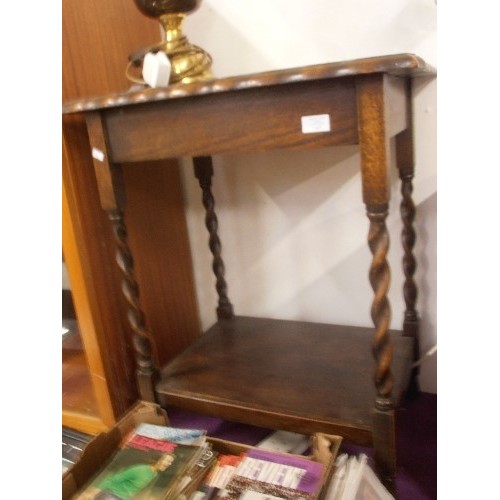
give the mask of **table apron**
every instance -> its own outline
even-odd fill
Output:
[[[181,156],[199,156],[233,152],[264,151],[284,148],[291,149],[309,149],[328,146],[358,144],[358,132],[355,87],[352,77],[333,80],[306,82],[198,96],[143,104],[131,107],[103,110],[112,161],[121,163]],[[318,115],[329,115],[330,130],[314,132],[304,131],[302,127],[302,117],[314,117]]]

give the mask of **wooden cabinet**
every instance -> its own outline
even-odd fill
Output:
[[[126,307],[120,294],[120,275],[115,262],[114,236],[100,207],[98,189],[90,157],[90,147],[84,117],[68,116],[63,118],[62,164],[63,194],[62,205],[63,229],[63,251],[78,321],[79,335],[63,342],[63,397],[62,424],[80,431],[94,434],[113,425],[138,397],[130,327],[126,317]],[[144,162],[140,174],[124,166],[124,184],[130,208],[127,212],[130,243],[136,255],[137,278],[141,285],[141,297],[151,330],[155,332],[155,348],[151,354],[157,363],[166,362],[188,345],[200,332],[178,166],[175,160],[159,162]],[[129,86],[125,73],[128,54],[158,41],[160,34],[157,22],[147,19],[136,8],[133,2],[114,0],[83,2],[63,0],[63,99],[73,99],[109,92],[126,90]],[[161,251],[143,244],[152,238],[161,243]]]

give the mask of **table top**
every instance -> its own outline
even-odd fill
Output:
[[[161,101],[199,95],[203,95],[300,82],[328,79],[375,73],[386,73],[391,75],[412,77],[421,76],[430,76],[435,74],[435,69],[419,57],[413,54],[397,54],[307,66],[282,70],[264,72],[186,84],[176,84],[163,88],[146,88],[134,89],[124,92],[69,101],[63,104],[63,114],[74,113],[120,107],[135,104]]]

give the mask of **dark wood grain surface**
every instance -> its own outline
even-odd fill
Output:
[[[74,100],[65,103],[63,107],[63,113],[69,113],[149,102],[153,102],[175,98],[224,92],[306,81],[326,79],[375,73],[379,72],[397,76],[414,76],[431,75],[435,73],[435,69],[417,56],[412,54],[397,54],[315,65],[312,66],[265,72],[211,80],[206,82],[196,82],[188,84],[179,84],[171,85],[165,88],[145,88],[131,91]]]
[[[293,149],[314,148],[339,144],[355,144],[357,140],[357,129],[353,81],[349,78],[336,81],[320,81],[307,84],[297,83],[287,85],[184,98],[145,104],[138,107],[128,107],[106,110],[105,117],[112,160],[117,162],[147,160],[185,155],[199,156],[239,151],[262,151],[284,147]],[[301,127],[301,116],[330,114],[331,132],[322,134],[303,134]]]
[[[374,362],[371,352],[373,329],[304,322],[245,317],[238,316],[231,320],[220,320],[162,371],[162,380],[157,386],[157,390],[165,402],[198,411],[218,414],[223,417],[267,427],[281,428],[307,433],[321,431],[341,434],[360,444],[371,444],[372,411],[375,394],[373,383]],[[399,398],[408,380],[409,364],[413,352],[411,340],[391,331],[395,352],[395,362],[393,368],[397,382],[394,395]]]

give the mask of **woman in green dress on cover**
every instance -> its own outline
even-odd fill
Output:
[[[132,499],[154,480],[160,471],[166,470],[174,461],[174,455],[167,453],[160,457],[157,461],[151,464],[138,464],[130,465],[108,475],[105,478],[86,490],[74,500],[111,500],[113,499],[126,500]]]

